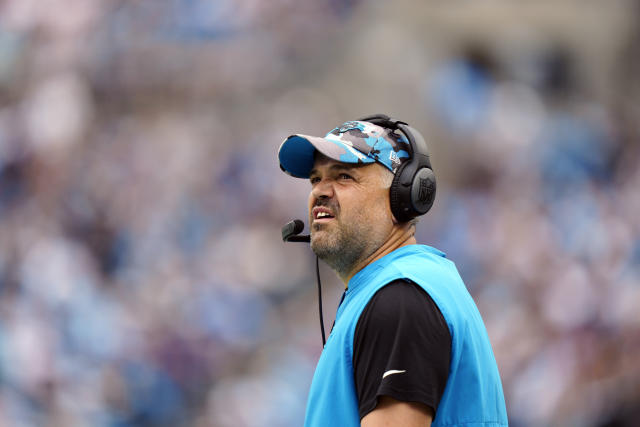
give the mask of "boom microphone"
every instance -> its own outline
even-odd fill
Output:
[[[310,235],[298,235],[304,230],[304,224],[302,220],[295,219],[282,226],[282,238],[284,242],[310,242]],[[319,260],[316,255],[316,274],[318,290],[319,317],[323,348],[326,343],[323,315],[321,287],[319,267]]]
[[[294,219],[282,227],[282,240],[285,242],[310,242],[310,235],[298,235],[303,231],[304,227],[304,222],[298,219]]]

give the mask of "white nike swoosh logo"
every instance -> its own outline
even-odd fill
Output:
[[[382,378],[384,379],[386,377],[390,375],[401,373],[405,373],[407,371],[405,370],[389,370],[384,373]]]

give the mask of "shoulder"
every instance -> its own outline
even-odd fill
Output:
[[[396,318],[402,315],[423,313],[426,308],[437,310],[437,307],[427,292],[420,286],[407,279],[397,279],[387,284],[377,291],[369,301],[363,313],[368,312],[375,314],[375,318],[379,318],[383,320],[391,318]]]
[[[437,305],[429,295],[422,287],[407,279],[398,279],[387,284],[375,293],[364,308],[356,326],[356,337],[363,334],[379,334],[384,332],[396,334],[399,329],[413,330],[420,327],[437,328],[448,331],[448,327],[444,318]]]

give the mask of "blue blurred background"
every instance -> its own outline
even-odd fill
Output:
[[[430,146],[440,188],[434,209],[418,225],[419,241],[443,249],[457,264],[484,317],[502,375],[511,426],[632,426],[640,416],[640,78],[639,0],[517,2],[502,0],[477,2],[328,0],[46,0],[0,0],[0,426],[301,426],[311,375],[320,352],[313,256],[305,245],[281,243],[279,227],[292,218],[306,218],[307,181],[288,178],[279,170],[275,154],[281,141],[292,132],[322,135],[343,121],[381,111],[402,118],[423,132]],[[342,286],[332,272],[322,267],[326,324],[330,327]]]

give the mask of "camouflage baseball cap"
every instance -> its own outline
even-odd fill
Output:
[[[292,176],[300,178],[308,178],[313,167],[315,149],[330,158],[345,163],[369,163],[378,162],[394,173],[401,164],[410,158],[410,145],[406,137],[389,129],[364,121],[348,121],[326,134],[325,138],[297,134],[290,136],[281,144],[278,155],[281,169]]]

